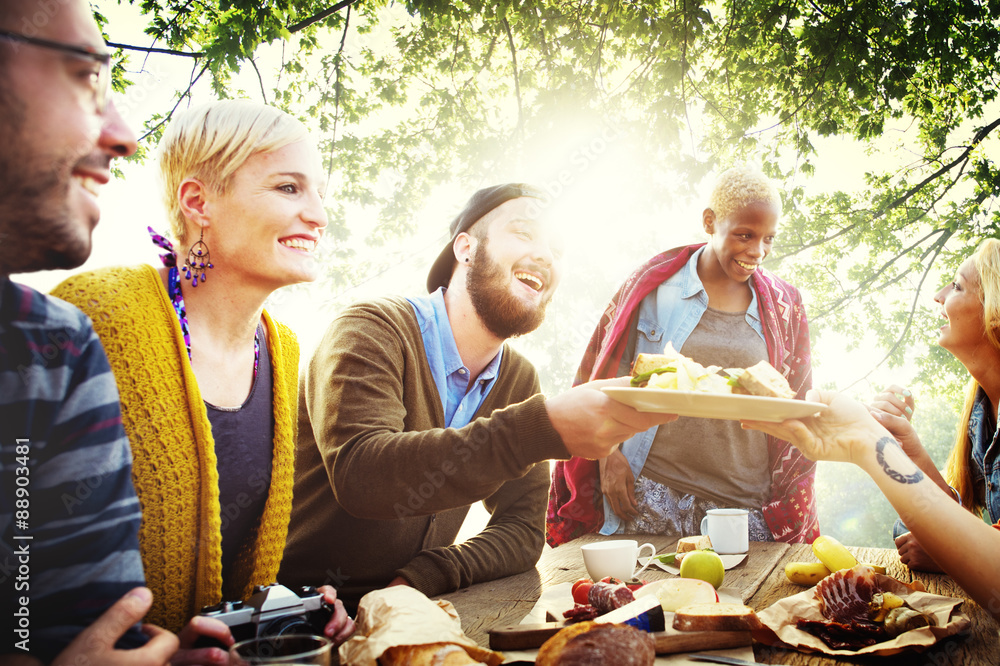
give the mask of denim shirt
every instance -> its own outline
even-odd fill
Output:
[[[662,283],[642,301],[639,308],[634,356],[640,353],[662,353],[667,341],[671,342],[675,350],[680,351],[683,345],[698,324],[708,307],[708,296],[697,273],[697,263],[703,251],[703,246],[693,254],[683,268]],[[623,442],[621,449],[629,464],[634,477],[639,478],[658,429],[654,427]],[[764,339],[763,327],[758,313],[757,296],[751,282],[751,301],[746,314],[746,322]],[[611,509],[610,503],[605,497],[604,504],[605,522],[599,533],[606,535],[615,534],[623,525],[621,520]],[[618,375],[627,374],[628,365],[619,369]],[[623,358],[623,365],[634,361],[634,357],[629,359]]]
[[[446,426],[453,428],[462,428],[470,422],[495,383],[503,352],[503,347],[478,376],[476,385],[469,389],[470,371],[464,365],[457,347],[444,302],[444,290],[443,286],[427,297],[407,299],[414,308],[429,366],[443,406]]]
[[[989,421],[986,417],[986,410],[989,400],[981,387],[977,392],[969,422],[968,431],[971,442],[971,460],[970,464],[973,487],[984,489],[984,501],[991,523],[1000,522],[1000,462],[998,458],[1000,447],[997,442],[1000,427],[989,430]]]

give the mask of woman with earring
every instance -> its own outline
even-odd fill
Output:
[[[661,353],[667,343],[705,366],[749,367],[765,359],[784,375],[799,398],[811,385],[810,348],[806,316],[798,290],[760,266],[773,245],[781,209],[780,194],[765,175],[753,168],[736,167],[721,174],[701,219],[709,243],[675,248],[654,257],[633,274],[613,298],[592,337],[576,377],[577,382],[626,375],[638,353]],[[599,462],[574,458],[556,464],[549,499],[546,540],[554,546],[589,532],[607,534],[655,533],[685,536],[699,533],[700,522],[710,508],[747,508],[751,539],[809,543],[819,534],[814,491],[814,465],[786,442],[757,432],[747,436],[736,421],[683,418],[639,434],[624,442],[618,450]]]
[[[146,265],[110,268],[74,276],[52,293],[80,307],[92,318],[112,365],[121,396],[123,422],[134,452],[133,476],[143,512],[140,545],[147,583],[155,596],[148,620],[179,633],[183,647],[190,647],[197,633],[232,641],[227,628],[195,616],[206,605],[247,598],[256,586],[275,582],[284,547],[291,504],[297,395],[298,345],[292,330],[274,321],[263,308],[268,295],[284,286],[316,279],[320,270],[314,255],[328,221],[319,191],[323,177],[319,156],[302,124],[280,110],[253,102],[229,100],[189,110],[171,122],[159,145],[162,182],[174,244],[150,229],[154,243],[165,250],[162,269]],[[342,641],[353,627],[339,601],[327,634]],[[176,663],[226,663],[223,650],[182,653]],[[326,587],[327,600],[334,604],[335,592]]]

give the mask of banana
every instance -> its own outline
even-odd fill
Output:
[[[858,560],[835,538],[825,535],[821,535],[812,543],[812,549],[817,558],[832,572],[844,569],[852,568],[858,564]]]
[[[880,565],[868,563],[861,563],[872,568],[875,572],[883,575],[887,575],[887,571],[886,567]]]
[[[788,562],[785,567],[785,573],[787,578],[792,582],[799,585],[808,586],[814,585],[832,572],[822,562]]]

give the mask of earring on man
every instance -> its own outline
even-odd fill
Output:
[[[200,233],[199,240],[192,245],[188,251],[184,266],[185,274],[185,278],[192,281],[192,286],[197,287],[199,280],[204,283],[207,279],[206,271],[214,267],[210,260],[210,252],[203,240],[204,229],[202,228]]]

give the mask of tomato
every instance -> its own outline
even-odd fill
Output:
[[[590,588],[593,586],[593,582],[587,578],[582,578],[575,582],[572,587],[572,596],[575,603],[587,605]]]

